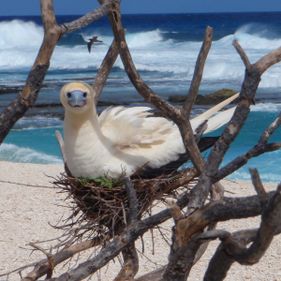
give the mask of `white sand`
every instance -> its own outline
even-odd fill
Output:
[[[55,225],[62,217],[67,215],[68,210],[62,207],[64,196],[57,193],[55,189],[45,187],[51,187],[52,177],[58,175],[64,168],[59,165],[48,165],[18,164],[6,162],[0,162],[0,236],[0,274],[45,257],[42,253],[31,253],[27,245],[30,242],[40,241],[59,236],[60,232],[51,227],[49,224]],[[281,236],[275,238],[270,248],[259,264],[250,267],[241,266],[236,264],[232,267],[226,280],[267,280],[274,281],[281,280]],[[168,246],[163,241],[155,231],[155,255],[151,255],[151,244],[150,233],[144,237],[147,257],[142,257],[140,261],[140,275],[149,271],[157,267],[157,264],[165,264],[169,250]],[[217,242],[212,242],[208,250],[197,265],[193,269],[189,279],[193,281],[202,280],[203,275],[210,256],[214,252]],[[239,196],[247,195],[255,193],[252,187],[249,183],[242,183],[224,182],[226,190],[230,190]],[[259,219],[252,219],[242,220],[221,224],[220,227],[233,231],[246,228],[254,227],[259,224]],[[119,263],[116,258],[115,263],[111,263],[107,269],[102,272],[100,276],[94,275],[91,280],[112,280],[119,268]],[[9,280],[20,280],[18,275],[11,275]],[[31,184],[43,187],[35,187],[25,186],[21,184]],[[168,230],[172,222],[168,222],[164,225]],[[268,189],[275,188],[275,185],[267,184]],[[60,274],[57,270],[54,274]],[[0,278],[1,281],[6,278]],[[5,181],[14,182],[9,183]]]

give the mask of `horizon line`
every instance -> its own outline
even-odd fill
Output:
[[[163,12],[159,13],[155,12],[141,13],[124,13],[121,15],[178,15],[197,14],[233,14],[240,13],[238,14],[257,13],[280,13],[281,11],[281,10],[275,11],[277,10],[273,11],[215,11],[209,12],[211,11],[205,12]],[[41,14],[12,14],[10,15],[0,15],[0,17],[6,17],[25,16],[41,16]],[[56,14],[56,16],[82,16],[90,12],[91,11],[89,11],[84,14]]]

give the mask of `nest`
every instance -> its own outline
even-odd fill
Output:
[[[67,199],[70,199],[71,204],[72,214],[66,223],[72,230],[76,229],[75,235],[80,237],[86,233],[93,238],[100,236],[111,236],[120,233],[127,224],[131,206],[132,204],[128,190],[128,179],[123,177],[116,180],[105,178],[99,178],[92,180],[71,177],[66,174],[61,174],[59,178],[55,179],[54,184],[63,192],[67,192]],[[174,196],[180,186],[184,186],[185,189],[194,179],[196,175],[194,171],[185,176],[187,171],[171,175],[165,175],[152,179],[147,179],[135,178],[129,181],[130,184],[134,191],[136,203],[133,207],[137,213],[137,218],[140,218],[146,214],[149,214],[155,200],[161,200],[169,196]],[[72,222],[68,223],[71,217]],[[77,235],[78,231],[81,234]]]

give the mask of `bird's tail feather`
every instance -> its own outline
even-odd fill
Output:
[[[198,119],[202,120],[202,122],[209,119],[212,116],[220,110],[229,104],[237,98],[238,98],[239,94],[240,93],[236,93],[236,94],[226,99],[208,110],[194,118],[193,120],[197,120]]]
[[[207,128],[204,133],[208,133],[215,130],[219,128],[228,122],[229,122],[234,112],[236,107],[234,107],[221,112],[220,112],[214,116],[209,119],[208,120],[207,124]]]
[[[236,94],[225,100],[216,105],[208,110],[192,119],[191,122],[194,131],[200,124],[207,120],[208,121],[207,126],[208,126],[205,132],[203,133],[207,133],[217,129],[227,123],[231,118],[235,109],[235,107],[218,113],[217,112],[223,108],[228,105],[233,101],[238,98],[239,94],[240,93],[236,93]]]

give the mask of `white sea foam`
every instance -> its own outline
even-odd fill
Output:
[[[281,104],[279,103],[258,103],[258,104],[251,106],[251,111],[258,112],[281,112]]]
[[[27,22],[19,20],[13,20],[11,21],[4,21],[0,22],[0,49],[14,49],[29,48],[33,47],[37,48],[39,47],[43,37],[43,28],[30,21]]]
[[[235,180],[251,180],[251,176],[249,172],[244,169],[243,170],[239,170],[231,174],[228,178]],[[268,172],[260,172],[261,179],[265,182],[274,182],[279,183],[280,181],[280,174],[276,173],[271,173],[267,171]],[[258,170],[260,171],[260,169]]]
[[[196,58],[202,42],[177,42],[171,39],[165,39],[163,32],[159,29],[149,31],[133,33],[127,32],[127,39],[133,58],[138,70],[171,73],[175,78],[179,77],[192,78]],[[271,50],[281,45],[281,37],[269,38],[265,36],[269,31],[265,28],[257,27],[254,24],[241,26],[234,34],[230,34],[214,42],[206,64],[203,76],[203,82],[209,84],[229,82],[235,84],[241,83],[244,75],[244,67],[232,44],[233,39],[238,39],[240,43],[245,49],[250,58],[253,62]],[[15,69],[30,68],[33,62],[43,37],[43,28],[31,22],[25,22],[17,20],[0,22],[0,69]],[[106,52],[112,41],[112,37],[101,34],[97,34],[104,43],[95,45],[90,55],[87,50],[86,44],[81,42],[81,45],[71,46],[60,45],[56,47],[51,63],[51,69],[85,69],[99,66]],[[276,65],[266,72],[261,81],[260,87],[267,88],[281,87],[281,65]],[[123,68],[120,58],[116,61],[116,66]],[[90,36],[87,34],[81,34],[85,40]]]
[[[3,160],[15,162],[33,163],[52,164],[58,163],[62,163],[61,159],[55,156],[49,155],[32,149],[24,147],[20,147],[13,144],[9,144],[5,143],[0,145],[0,159]]]
[[[53,117],[37,116],[34,116],[30,117],[24,117],[17,121],[17,122],[13,128],[14,129],[33,129],[44,128],[53,127],[51,128],[57,127],[61,127],[62,125],[62,120],[58,119],[60,118]]]
[[[41,27],[32,22],[26,22],[19,20],[8,21],[0,22],[0,67],[3,69],[17,68],[30,67],[34,60],[37,52],[40,46],[43,36],[43,31]]]

